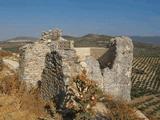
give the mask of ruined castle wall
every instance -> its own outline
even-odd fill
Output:
[[[116,37],[112,39],[112,44],[108,50],[102,56],[98,58],[98,62],[95,58],[91,57],[87,57],[84,61],[81,62],[87,72],[87,76],[91,79],[97,82],[100,88],[105,92],[115,97],[116,98],[129,101],[131,98],[130,99],[131,85],[131,74],[132,70],[133,50],[133,44],[131,39],[127,37]],[[96,63],[99,62],[98,64]]]
[[[131,71],[133,55],[133,45],[131,39],[126,37],[116,37],[111,40],[113,44],[109,49],[101,48],[77,48],[73,49],[71,42],[64,40],[59,36],[57,41],[52,41],[56,39],[50,39],[50,36],[54,36],[51,30],[51,35],[46,34],[41,40],[33,44],[26,45],[21,49],[20,62],[20,79],[26,82],[28,88],[40,86],[41,90],[41,94],[44,99],[51,99],[54,97],[59,101],[62,99],[58,96],[62,96],[65,92],[65,86],[69,84],[72,79],[78,75],[84,70],[86,70],[87,77],[92,80],[96,81],[100,88],[106,92],[118,98],[125,100],[130,100],[131,80]]]
[[[105,92],[106,92],[117,97],[118,98],[120,98],[124,100],[130,100],[131,84],[131,75],[132,69],[133,51],[133,44],[131,39],[127,37],[117,37],[113,39],[112,40],[112,41],[116,41],[116,50],[115,57],[112,68],[109,68],[107,67],[103,69],[104,85]]]
[[[21,47],[20,60],[20,79],[25,81],[27,85],[28,88],[31,88],[33,86],[37,86],[37,81],[41,80],[41,75],[43,71],[43,70],[45,67],[45,58],[47,53],[51,51],[50,50],[47,44],[43,43],[43,44],[37,42],[33,44],[29,44],[25,46],[22,49]]]
[[[21,80],[25,81],[28,89],[29,90],[32,88],[40,88],[42,98],[46,99],[44,100],[49,100],[54,98],[57,101],[55,102],[59,102],[64,99],[62,98],[65,93],[65,85],[67,85],[69,81],[69,79],[74,77],[79,74],[78,73],[79,68],[78,68],[76,64],[77,62],[77,57],[74,50],[69,47],[72,47],[71,41],[51,41],[51,42],[47,40],[45,41],[41,41],[43,40],[33,43],[35,44],[29,44],[21,48],[20,59],[20,72],[19,70]]]
[[[55,102],[63,102],[60,100],[63,100],[63,96],[65,95],[65,85],[67,85],[69,81],[68,79],[75,77],[76,72],[75,67],[76,56],[75,55],[75,51],[71,50],[67,49],[69,50],[58,50],[52,51],[52,52],[47,54],[45,58],[45,67],[43,70],[42,76],[41,80],[39,84],[41,91],[41,96],[46,100],[48,100],[53,98],[57,101]]]
[[[41,78],[42,79],[38,82],[41,93],[42,98],[46,100],[54,99],[57,103],[58,102],[63,99],[64,93],[65,95],[65,90],[64,86],[65,86],[64,80],[64,76],[62,66],[62,58],[58,52],[54,51],[51,51],[53,52],[47,54],[45,58],[45,66],[42,73]]]

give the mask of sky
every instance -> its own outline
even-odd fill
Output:
[[[160,0],[0,0],[0,40],[8,39],[13,37],[22,36],[27,36],[40,37],[41,32],[54,28],[58,28],[62,29],[65,35],[81,36],[90,33],[102,34],[111,35],[123,35],[154,36],[160,36]]]

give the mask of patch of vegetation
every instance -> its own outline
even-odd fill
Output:
[[[10,51],[11,52],[18,53],[19,51],[19,47],[13,47],[9,48],[4,48],[5,51]]]

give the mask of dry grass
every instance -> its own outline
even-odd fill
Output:
[[[38,117],[45,118],[49,116],[46,111],[45,109],[45,105],[48,104],[42,100],[39,96],[38,91],[38,89],[29,91],[26,91],[25,86],[25,84],[24,84],[18,80],[18,76],[14,73],[11,71],[6,71],[9,69],[5,68],[4,68],[2,72],[0,74],[0,120],[12,119],[19,120],[34,120],[40,118]],[[7,72],[9,74],[3,74]],[[11,118],[8,118],[9,117]]]
[[[12,56],[13,53],[8,51],[1,50],[0,53],[0,58],[4,57],[8,57]]]

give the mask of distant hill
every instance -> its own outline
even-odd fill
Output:
[[[139,42],[148,43],[157,45],[158,43],[160,46],[160,36],[131,36],[132,39]]]
[[[86,46],[94,47],[98,47],[96,46],[101,47],[106,47],[106,46],[109,42],[112,37],[112,36],[103,35],[93,34],[87,34],[87,35],[80,37],[67,36],[63,36],[64,38],[70,40],[74,40],[75,42],[75,46],[78,47],[88,47]]]
[[[7,39],[9,40],[0,41],[0,47],[4,49],[5,50],[15,52],[19,52],[19,48],[24,45],[26,44],[36,42],[34,41],[38,40],[38,38],[32,37],[14,37],[16,38]]]
[[[86,41],[90,40],[88,41],[100,41],[98,42],[108,40],[111,38],[112,38],[112,36],[104,35],[92,34],[88,34],[80,37],[68,36],[69,35],[62,36],[65,38],[71,40],[71,39],[73,40],[77,40],[83,42],[84,40]],[[130,36],[133,40],[134,41],[142,44],[143,43],[147,43],[156,45],[160,45],[160,36]],[[38,38],[33,37],[29,37],[23,36],[21,37],[17,37],[11,38],[7,40],[4,41],[7,42],[5,41],[9,42],[32,42],[38,40]],[[2,42],[4,42],[3,40]]]
[[[4,41],[8,42],[32,42],[38,40],[38,38],[32,37],[16,37],[14,38],[12,38]]]
[[[80,37],[70,36],[64,35],[66,36],[62,36],[67,39],[81,40],[99,40],[97,41],[102,40],[113,38],[110,36],[106,35],[92,34],[88,34]]]
[[[134,55],[136,56],[140,56],[144,55],[149,56],[160,56],[160,36],[151,37],[147,37],[131,36],[132,40],[133,38],[134,50]],[[80,37],[70,36],[67,35],[63,36],[65,39],[70,40],[74,40],[75,42],[75,47],[107,47],[108,43],[110,43],[110,39],[114,37],[112,36],[104,35],[92,34],[88,34]],[[28,43],[32,43],[37,40],[38,40],[38,38],[30,37],[14,37],[16,38],[9,39],[5,41],[1,41],[0,43],[0,47],[1,47],[7,50],[15,51],[17,52],[19,48],[20,47]]]

